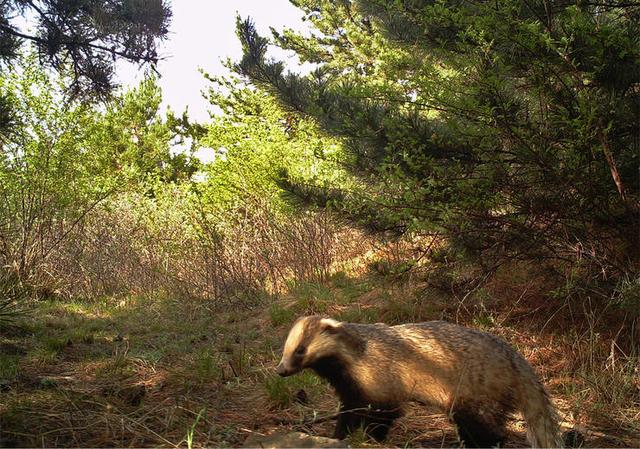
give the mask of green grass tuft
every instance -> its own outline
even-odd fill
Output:
[[[285,378],[275,375],[271,375],[266,378],[264,384],[266,392],[270,402],[274,408],[287,408],[294,400],[295,393],[303,389],[312,402],[324,389],[325,383],[316,375],[310,371],[306,370],[293,376]]]
[[[274,327],[291,324],[294,318],[296,313],[294,310],[286,308],[277,303],[273,303],[269,308],[269,314],[271,322]]]
[[[8,383],[12,382],[16,380],[19,372],[19,355],[14,355],[0,354],[0,383]]]
[[[334,302],[334,298],[332,292],[327,286],[320,284],[308,282],[301,282],[293,286],[292,293],[297,300],[297,305],[296,309],[301,313],[306,314],[321,314],[326,312],[330,304]]]
[[[268,396],[269,402],[276,408],[285,408],[290,405],[292,401],[292,397],[290,389],[286,381],[286,379],[277,375],[273,375],[266,378],[265,381],[264,386]]]
[[[368,308],[361,307],[360,305],[355,305],[343,311],[337,315],[337,319],[341,321],[368,324],[374,323],[379,321],[379,312],[377,309],[368,307]]]
[[[217,382],[222,381],[224,374],[222,366],[223,366],[223,359],[221,354],[212,350],[211,348],[204,348],[196,353],[194,363],[194,371],[199,381],[203,383],[213,380]]]

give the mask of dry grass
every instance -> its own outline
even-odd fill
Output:
[[[540,280],[508,272],[465,298],[447,296],[415,281],[396,283],[378,275],[353,278],[340,274],[332,275],[325,284],[299,283],[291,286],[291,294],[252,309],[225,310],[210,309],[207,302],[159,296],[82,302],[44,302],[23,324],[23,329],[0,333],[0,348],[13,354],[4,357],[5,367],[0,373],[0,446],[97,447],[122,446],[238,446],[252,433],[266,434],[281,429],[302,430],[316,435],[330,435],[334,424],[330,419],[313,424],[312,417],[329,417],[337,411],[337,400],[327,385],[312,376],[296,376],[275,382],[272,371],[291,320],[301,314],[319,311],[353,321],[385,321],[390,323],[443,318],[480,327],[502,336],[516,346],[538,370],[558,404],[566,426],[580,425],[587,438],[585,446],[639,446],[638,357],[623,342],[624,330],[611,334],[602,331],[610,326],[596,320],[561,327],[567,317],[546,306]],[[425,407],[412,405],[391,431],[388,445],[445,447],[457,444],[455,431],[445,416]],[[525,444],[523,423],[514,419],[509,446],[516,447]],[[356,435],[351,444],[373,446]],[[308,401],[296,401],[303,389]]]

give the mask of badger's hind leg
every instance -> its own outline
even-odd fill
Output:
[[[464,407],[458,407],[454,410],[452,418],[456,425],[460,439],[464,443],[465,447],[479,447],[483,448],[494,447],[503,444],[505,437],[505,424],[507,414],[501,410],[488,411],[467,406]]]

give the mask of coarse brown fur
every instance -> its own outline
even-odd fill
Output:
[[[460,438],[467,447],[490,447],[501,443],[504,439],[506,418],[513,412],[520,411],[527,421],[529,441],[533,447],[561,447],[555,411],[545,391],[531,367],[523,357],[506,343],[491,334],[441,321],[435,321],[394,326],[345,323],[317,316],[301,317],[293,326],[286,341],[282,359],[277,368],[278,373],[286,377],[309,367],[332,384],[340,398],[341,408],[334,437],[343,438],[359,426],[377,440],[383,440],[394,420],[401,415],[402,403],[412,401],[439,406],[456,424]]]

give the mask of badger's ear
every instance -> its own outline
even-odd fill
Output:
[[[321,331],[334,335],[340,341],[351,348],[356,353],[362,353],[366,348],[366,341],[346,323],[347,324],[331,319],[325,319],[327,318],[321,320]]]
[[[340,326],[341,323],[333,319],[329,318],[322,318],[320,321],[320,328],[321,332],[325,332],[333,334],[339,332]]]

